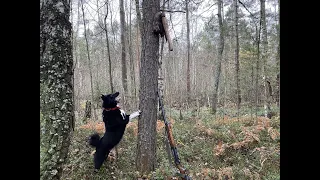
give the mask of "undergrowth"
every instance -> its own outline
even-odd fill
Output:
[[[196,116],[189,111],[183,111],[184,118],[179,121],[179,112],[171,110],[168,114],[170,120],[173,126],[173,133],[177,146],[182,165],[188,169],[191,177],[196,180],[227,179],[252,179],[273,180],[280,179],[280,119],[279,114],[271,119],[272,120],[262,117],[255,118],[245,114],[239,118],[227,116],[212,116],[207,109],[201,109],[200,113]],[[69,157],[67,162],[64,167],[63,175],[62,179],[67,180],[96,179],[116,179],[127,180],[135,179],[139,175],[135,170],[135,166],[137,134],[137,121],[130,122],[122,140],[118,146],[118,156],[116,160],[110,159],[104,163],[100,171],[96,174],[93,173],[93,157],[91,154],[94,149],[87,145],[88,136],[93,132],[92,128],[97,129],[99,133],[103,133],[103,123],[78,126],[74,132],[69,152]],[[174,177],[176,170],[173,164],[169,164],[168,155],[166,150],[164,128],[162,121],[158,121],[157,128],[157,165],[156,170],[149,175],[150,179],[166,180],[167,179],[178,179]]]

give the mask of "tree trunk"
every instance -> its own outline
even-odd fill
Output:
[[[83,16],[84,32],[85,39],[86,43],[87,55],[89,67],[90,81],[91,95],[92,109],[93,107],[94,122],[97,118],[95,110],[94,101],[95,103],[94,99],[93,82],[92,73],[92,69],[90,56],[89,45],[87,36],[87,32],[85,18],[83,2],[83,0],[81,0],[81,4]]]
[[[257,26],[256,27],[256,57],[257,55],[256,62],[256,71],[255,88],[255,113],[256,119],[258,115],[259,101],[258,93],[259,91],[259,76],[260,60],[260,40],[261,24],[261,17],[259,23],[259,30]]]
[[[280,70],[280,0],[278,0],[278,17],[277,32],[277,39],[278,43],[277,52],[277,59],[276,57],[277,63],[278,73]]]
[[[136,6],[136,8],[137,20],[140,32],[141,38],[142,38],[143,29],[143,25],[141,16],[141,12],[139,8],[139,0],[135,0]]]
[[[105,7],[107,8],[106,13],[104,20],[104,25],[105,29],[104,27],[106,37],[107,49],[108,55],[109,71],[106,73],[109,73],[109,78],[110,88],[111,92],[109,93],[114,93],[113,79],[112,74],[112,64],[110,50],[109,37],[108,33],[107,24],[106,20],[108,15],[108,5]]]
[[[121,53],[122,75],[122,83],[124,91],[124,104],[125,108],[128,108],[127,98],[128,96],[128,91],[127,74],[126,57],[126,52],[125,37],[126,31],[125,22],[125,18],[124,5],[123,0],[119,0],[120,12],[120,21],[121,39],[121,49],[122,49]]]
[[[42,114],[45,121],[45,131],[41,139],[40,147],[42,150],[43,155],[40,161],[40,180],[59,180],[62,173],[62,169],[67,157],[70,143],[70,137],[73,126],[74,115],[73,96],[73,86],[72,82],[73,74],[73,62],[71,36],[72,27],[69,19],[70,15],[70,6],[69,1],[61,0],[55,1],[43,1],[40,11],[40,84],[42,88],[40,90],[40,113]]]
[[[189,7],[188,9],[189,0],[187,0],[185,1],[186,9],[186,17],[187,39],[187,99],[189,104],[191,100],[190,98],[191,98],[190,78],[190,60],[191,62],[190,57],[190,33],[189,16]]]
[[[149,0],[147,1],[143,1],[142,5],[143,7],[143,28],[141,61],[140,82],[139,107],[142,112],[138,122],[138,132],[137,153],[137,157],[136,162],[137,170],[142,174],[146,174],[155,169],[156,161],[156,130],[157,112],[157,108],[158,100],[157,102],[158,80],[158,70],[159,48],[159,36],[153,33],[153,23],[154,15],[158,12],[160,8],[160,4],[159,0]]]
[[[262,33],[262,50],[263,48],[262,55],[262,73],[263,77],[264,93],[264,113],[265,117],[267,117],[271,110],[270,105],[270,96],[268,92],[268,84],[266,76],[266,63],[268,55],[267,56],[268,50],[267,31],[266,23],[265,8],[265,0],[260,0],[261,8],[261,12],[260,10],[261,15]]]
[[[215,70],[214,69],[215,75],[214,86],[213,91],[212,104],[211,111],[212,109],[212,114],[215,114],[217,109],[217,103],[218,95],[217,97],[218,92],[219,82],[220,81],[221,65],[223,55],[224,45],[224,37],[223,22],[221,13],[222,7],[222,0],[218,0],[218,13],[219,29],[220,35],[219,35],[218,54],[217,62]]]
[[[278,0],[278,18],[277,35],[278,40],[277,55],[277,64],[278,72],[280,72],[280,0]],[[276,95],[276,103],[279,108],[280,106],[280,75],[281,74],[277,73],[277,78]]]
[[[87,123],[87,120],[91,118],[91,102],[87,100],[85,106],[84,120],[82,121],[85,123]]]
[[[135,103],[131,103],[135,106],[133,107],[136,108],[136,95],[137,97],[136,90],[135,69],[135,65],[133,57],[132,42],[132,37],[131,20],[131,12],[132,6],[131,2],[133,1],[130,1],[129,19],[129,23],[128,28],[129,26],[129,39],[128,37],[129,45],[129,51],[130,67],[131,86],[131,89],[133,93],[133,102]]]
[[[235,57],[235,61],[236,79],[236,87],[237,103],[237,116],[239,119],[240,114],[239,113],[240,109],[241,97],[240,83],[239,72],[239,43],[238,26],[238,0],[234,0],[235,18],[235,36],[236,40]]]

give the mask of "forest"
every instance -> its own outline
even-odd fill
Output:
[[[57,179],[69,180],[90,179],[185,179],[204,180],[219,179],[280,179],[280,0],[68,0],[40,0],[40,179],[46,180]],[[128,114],[141,110],[140,116],[129,121],[121,140],[110,152],[99,171],[94,173],[94,157],[95,149],[88,144],[89,137],[94,133],[102,135],[106,133],[101,96],[120,92],[118,106]]]

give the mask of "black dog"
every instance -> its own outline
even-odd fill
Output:
[[[96,133],[90,136],[89,144],[97,149],[94,155],[94,159],[95,173],[99,170],[112,148],[113,148],[119,143],[123,136],[126,126],[131,119],[136,117],[140,115],[140,111],[135,112],[130,115],[128,115],[117,105],[118,101],[116,99],[120,92],[115,92],[117,93],[105,95],[101,95],[101,99],[103,100],[102,108],[103,106],[103,119],[105,126],[105,132],[104,137],[100,138],[99,134]]]

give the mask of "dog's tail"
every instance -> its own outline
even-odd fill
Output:
[[[98,133],[94,133],[94,134],[90,136],[89,141],[89,145],[94,146],[92,147],[96,147],[99,146],[100,142],[100,137]]]

